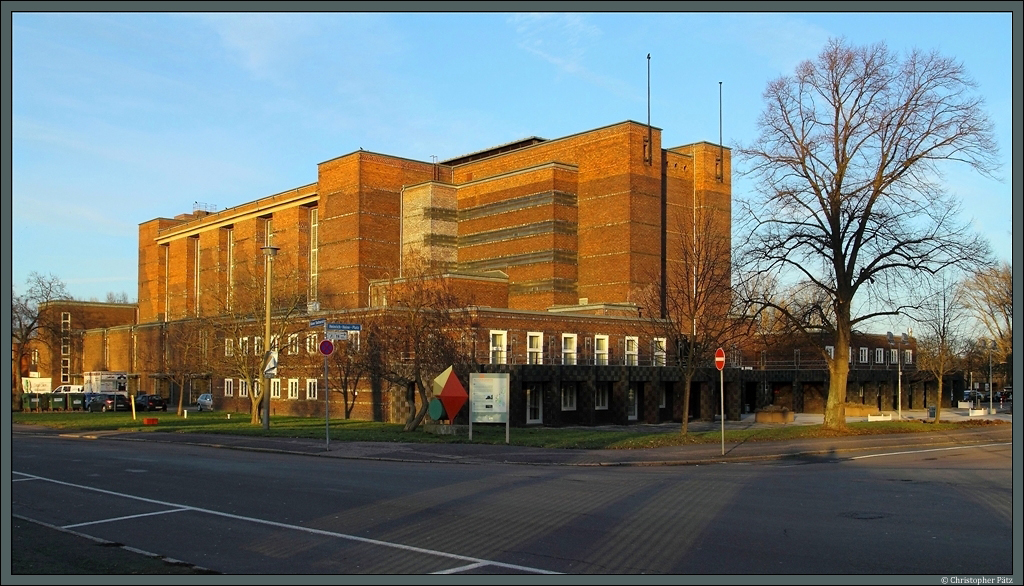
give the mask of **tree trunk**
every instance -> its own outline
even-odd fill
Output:
[[[421,403],[414,416],[408,420],[403,430],[404,431],[414,431],[420,424],[427,414],[429,406],[425,387],[419,379],[416,380],[416,389],[421,399]]]
[[[251,399],[251,418],[250,423],[253,425],[257,425],[261,424],[261,415],[262,393],[266,393],[266,389],[264,389],[258,394],[254,392],[250,395]],[[254,388],[253,387],[252,381],[249,382],[250,389]]]
[[[684,387],[682,397],[682,417],[681,432],[684,436],[688,434],[689,404],[690,400],[690,395],[692,384],[693,374],[688,368],[684,378]]]
[[[935,415],[933,423],[937,424],[940,422],[941,410],[942,395],[943,389],[943,381],[940,375],[937,379],[937,388],[935,408]]]

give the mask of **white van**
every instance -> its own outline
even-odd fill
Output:
[[[61,385],[51,391],[51,393],[80,393],[84,392],[84,385]]]

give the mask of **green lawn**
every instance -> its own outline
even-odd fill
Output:
[[[250,425],[248,414],[216,412],[199,413],[190,412],[187,417],[179,417],[174,412],[138,413],[135,419],[128,413],[49,412],[39,413],[13,412],[12,423],[30,424],[75,431],[134,431],[158,433],[207,433],[319,439],[325,439],[325,421],[317,418],[277,416],[272,418],[270,431],[265,433],[260,425]],[[552,448],[587,449],[635,449],[721,442],[721,431],[692,432],[685,436],[679,433],[618,431],[580,428],[530,428],[510,429],[511,445]],[[725,441],[731,443],[859,435],[925,432],[1004,424],[998,421],[975,420],[962,422],[925,423],[920,421],[851,423],[843,434],[822,429],[821,425],[781,425],[766,428],[726,431]],[[427,443],[470,443],[465,435],[436,435],[423,431],[403,432],[401,424],[335,419],[330,422],[331,441],[353,441],[408,442]],[[503,425],[474,425],[473,443],[505,444],[505,430]],[[143,418],[156,418],[157,425],[143,425]]]

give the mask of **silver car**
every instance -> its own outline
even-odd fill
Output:
[[[197,407],[198,411],[212,411],[213,407],[212,394],[208,393],[204,393],[199,396],[197,402]]]

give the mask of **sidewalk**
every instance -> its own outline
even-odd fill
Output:
[[[426,463],[498,464],[581,466],[625,466],[696,465],[729,462],[757,461],[787,458],[832,459],[848,457],[867,450],[901,450],[964,445],[1012,442],[1012,425],[995,425],[963,430],[757,442],[725,443],[725,456],[720,443],[628,450],[583,450],[476,444],[437,444],[382,442],[331,442],[328,452],[325,440],[257,437],[194,433],[122,432],[65,432],[28,425],[14,424],[12,431],[17,434],[46,435],[108,440],[187,444],[200,446],[346,459],[356,459]],[[961,409],[944,409],[941,415],[943,420],[988,419],[1012,422],[1012,414],[1004,413],[970,417]],[[780,425],[755,423],[751,413],[738,421],[726,421],[726,430],[766,428]],[[630,425],[628,430],[679,433],[679,423]],[[823,423],[823,414],[796,414],[794,422],[787,425],[810,425]],[[692,432],[722,429],[719,422],[692,422],[689,427]],[[927,420],[927,412],[923,410],[903,411],[904,419]],[[848,422],[864,421],[867,417],[849,417]],[[597,429],[627,429],[622,426],[602,426]]]

